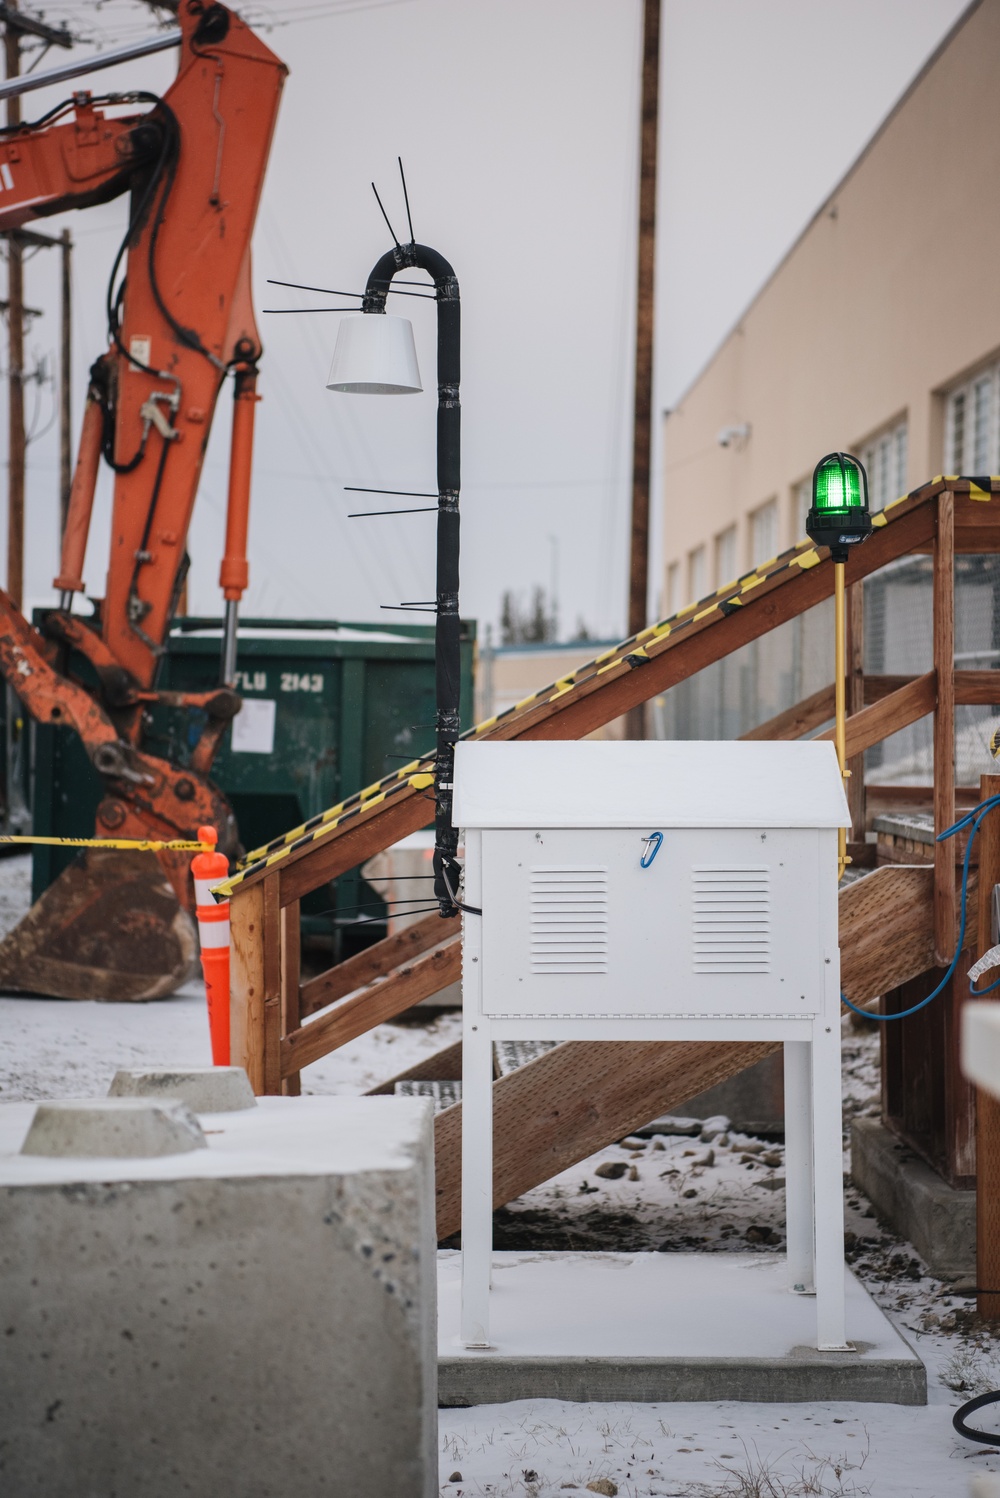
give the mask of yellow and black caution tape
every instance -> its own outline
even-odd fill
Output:
[[[37,845],[83,847],[122,850],[151,851],[157,852],[167,850],[176,851],[211,852],[216,851],[216,845],[196,840],[152,840],[64,837],[33,835],[0,835],[0,845]]]

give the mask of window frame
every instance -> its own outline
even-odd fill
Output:
[[[995,358],[943,392],[944,416],[942,472],[946,474],[982,476],[1000,471],[1000,360]]]
[[[695,604],[708,595],[708,553],[706,543],[702,542],[687,553],[687,602],[689,606]],[[696,577],[700,571],[701,581],[696,586]]]
[[[762,565],[776,556],[780,548],[779,519],[777,498],[773,496],[748,513],[747,544],[749,565],[751,569]],[[771,534],[765,545],[757,546],[757,528],[765,515],[767,515]],[[764,553],[759,556],[758,551]]]
[[[736,580],[739,575],[738,552],[738,525],[734,522],[715,535],[713,539],[713,555],[714,585],[716,589]],[[731,551],[728,560],[724,560],[724,551],[727,547]]]
[[[873,514],[880,512],[907,492],[909,444],[908,413],[904,413],[883,426],[862,442],[856,449],[868,476],[869,506]]]

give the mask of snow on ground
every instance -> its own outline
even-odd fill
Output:
[[[976,1321],[974,1300],[929,1276],[911,1248],[879,1224],[861,1193],[847,1186],[848,1259],[879,1304],[927,1364],[930,1390],[926,1409],[874,1404],[573,1404],[545,1400],[440,1412],[441,1494],[454,1498],[534,1498],[588,1491],[629,1498],[864,1498],[967,1498],[974,1473],[1000,1472],[1000,1449],[974,1446],[953,1434],[950,1414],[966,1397],[1000,1385],[1000,1342]],[[718,1120],[701,1135],[662,1135],[614,1144],[528,1194],[497,1215],[496,1246],[510,1249],[780,1251],[784,1242],[783,1149],[779,1141],[749,1138]],[[26,998],[0,998],[0,1101],[103,1093],[118,1066],[206,1064],[210,1059],[203,989],[192,982],[175,997],[150,1004],[78,1003]],[[427,1016],[384,1026],[304,1070],[303,1090],[321,1094],[360,1093],[460,1037],[458,1015]],[[878,1109],[878,1041],[844,1023],[845,1118]],[[28,859],[0,860],[0,936],[27,907]]]

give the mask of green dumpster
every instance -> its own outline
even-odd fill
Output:
[[[211,775],[233,804],[243,846],[249,850],[277,836],[434,747],[434,627],[247,618],[240,623],[236,686],[246,704],[221,745]],[[33,724],[31,766],[33,828],[39,835],[90,836],[102,787],[76,737],[69,730]],[[303,935],[331,948],[335,961],[384,935],[385,905],[354,870],[303,902]],[[218,683],[221,631],[219,619],[181,618],[171,628],[158,686],[164,690],[206,691]],[[204,722],[200,715],[157,707],[145,738],[148,751],[184,764]],[[40,847],[33,851],[33,898],[38,897],[74,855],[71,849]],[[475,624],[463,625],[462,727],[472,722]],[[79,676],[86,677],[86,662],[79,662]]]

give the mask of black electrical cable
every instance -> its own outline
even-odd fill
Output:
[[[993,1391],[978,1396],[962,1405],[953,1416],[953,1426],[957,1433],[967,1439],[989,1445],[1000,1444],[1000,1433],[994,1433],[978,1430],[967,1425],[966,1421],[968,1417],[980,1409],[992,1404],[1000,1403],[1000,1391]]]
[[[22,131],[33,132],[50,123],[61,114],[75,107],[74,99],[64,100],[54,106],[36,120],[30,121],[22,121],[12,124],[0,125],[0,135],[15,134]],[[90,102],[118,102],[109,96],[101,96]]]
[[[1000,795],[994,795],[981,802],[950,827],[937,835],[936,842],[945,841],[971,825],[971,829],[964,858],[961,888],[959,932],[953,957],[943,978],[927,997],[906,1010],[881,1014],[862,1009],[841,993],[841,1000],[847,1008],[865,1018],[882,1023],[908,1018],[928,1006],[945,988],[953,976],[965,943],[968,885],[973,845],[981,824],[987,815],[1000,805]],[[1000,986],[999,978],[985,989],[976,989],[970,982],[969,991],[974,998],[982,997]]]
[[[176,176],[180,153],[181,130],[176,115],[162,96],[145,91],[128,95],[129,101],[152,103],[155,108],[151,115],[162,127],[161,150],[145,189],[133,206],[127,229],[114,260],[106,298],[109,332],[116,346],[135,368],[177,382],[175,377],[145,364],[124,347],[120,339],[120,326],[117,315],[123,288],[115,295],[114,284],[122,259],[135,231],[146,218],[151,206],[155,203],[147,256],[147,264],[150,286],[158,309],[180,342],[204,356],[222,372],[227,368],[202,342],[196,330],[187,328],[178,322],[164,301],[156,275],[155,257],[159,233]],[[108,96],[109,101],[114,102],[114,96]]]
[[[196,333],[182,328],[173,317],[164,303],[156,280],[154,259],[156,238],[173,182],[179,153],[180,129],[175,113],[160,95],[144,90],[137,90],[122,94],[95,95],[90,102],[95,105],[137,103],[151,103],[163,128],[159,155],[143,191],[133,202],[126,231],[113,262],[106,297],[106,309],[109,334],[114,344],[132,366],[146,373],[176,381],[175,377],[144,364],[121,344],[118,313],[124,286],[115,293],[115,280],[126,250],[138,225],[144,220],[162,181],[164,186],[156,212],[149,250],[149,270],[151,286],[158,308],[180,340],[216,363],[220,362],[201,343]],[[0,127],[0,135],[16,134],[23,131],[35,131],[76,106],[74,98],[60,102],[36,120]]]
[[[196,330],[183,327],[172,314],[163,300],[156,277],[155,268],[155,255],[158,236],[163,221],[166,205],[173,187],[177,169],[180,147],[180,127],[172,110],[161,100],[161,104],[165,117],[169,118],[173,135],[174,150],[167,164],[165,184],[157,205],[149,243],[147,261],[150,283],[156,305],[178,339],[189,348],[200,353],[221,372],[225,372],[227,366],[203,344]]]
[[[105,461],[116,474],[128,474],[138,466],[145,454],[148,431],[140,440],[139,445],[131,460],[119,463],[114,458],[114,442],[115,438],[114,415],[109,386],[110,371],[103,360],[99,359],[91,366],[88,397],[94,400],[101,410],[102,420],[101,451]]]
[[[458,900],[448,877],[446,862],[442,861],[440,867],[440,873],[445,885],[450,902],[456,909],[468,914],[482,916],[482,909],[465,904]]]
[[[144,188],[138,197],[134,196],[126,230],[113,261],[106,294],[106,311],[109,335],[115,346],[134,368],[158,377],[173,378],[139,360],[123,344],[120,337],[120,308],[124,293],[125,282],[116,291],[115,283],[119,268],[137,228],[145,218],[153,203],[168,166],[171,153],[176,157],[180,133],[176,117],[160,96],[150,92],[141,91],[129,96],[131,101],[150,103],[161,113],[162,130],[159,154]],[[156,297],[155,268],[150,261],[150,275]],[[161,214],[169,189],[166,195],[161,195],[160,210]]]

